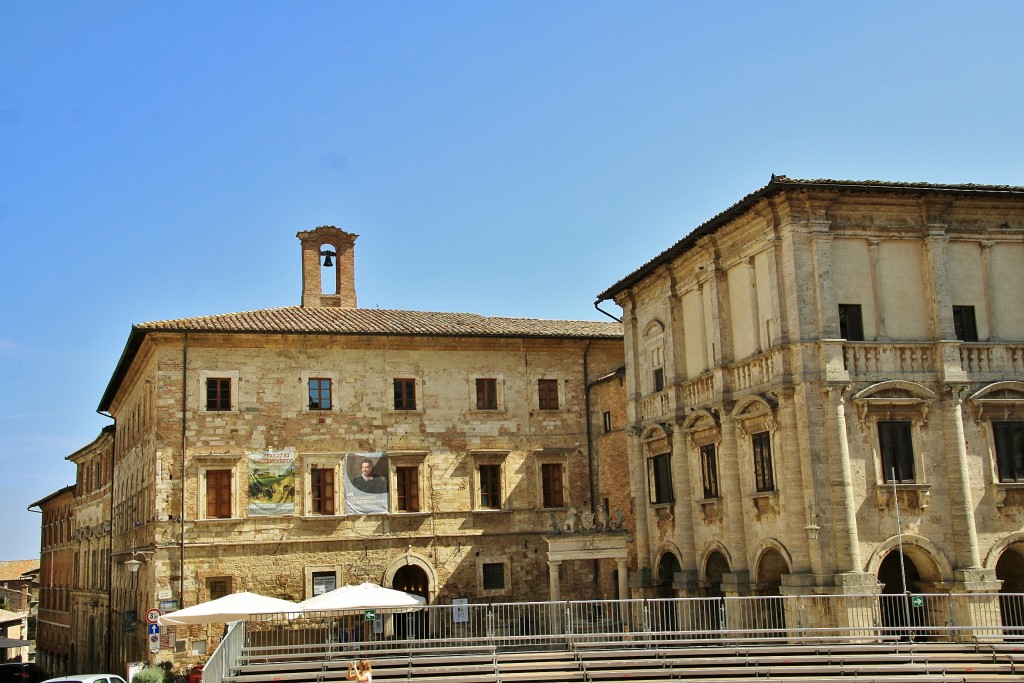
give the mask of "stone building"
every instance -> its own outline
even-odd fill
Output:
[[[623,308],[632,492],[637,501],[636,548],[642,578],[649,568],[645,594],[695,596],[900,592],[971,592],[1024,590],[1024,198],[1024,187],[798,180],[773,176],[771,182],[738,202],[599,295],[598,302],[613,300]]]
[[[596,425],[588,424],[587,386],[623,366],[622,328],[617,323],[495,318],[473,315],[356,308],[353,235],[325,225],[300,234],[303,271],[302,306],[135,324],[98,409],[115,419],[111,497],[111,667],[126,661],[177,659],[212,651],[220,629],[201,627],[163,629],[151,655],[144,615],[153,608],[170,611],[243,589],[299,601],[340,585],[369,581],[423,595],[432,603],[547,599],[553,589],[565,597],[592,596],[599,572],[596,561],[575,561],[570,568],[549,562],[548,538],[564,516],[589,511],[608,494],[590,485]],[[73,458],[81,470],[85,456]]]
[[[30,505],[29,509],[38,508],[42,515],[41,534],[41,547],[36,636],[36,661],[54,677],[72,673],[71,663],[72,643],[70,597],[73,586],[73,574],[74,552],[72,545],[75,503],[74,486],[67,486]]]

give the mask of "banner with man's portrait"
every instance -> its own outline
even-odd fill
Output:
[[[346,453],[345,458],[345,471],[344,486],[346,514],[383,514],[389,511],[388,463],[387,456],[382,453]]]
[[[293,515],[295,510],[295,479],[294,475],[296,455],[295,447],[281,449],[248,453],[249,476],[248,491],[248,513],[249,517],[264,516],[280,516]]]

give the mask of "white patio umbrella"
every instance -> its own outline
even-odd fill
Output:
[[[298,610],[298,604],[291,601],[261,595],[249,592],[239,592],[163,615],[157,618],[160,625],[178,625],[215,623],[250,619],[254,615],[282,614],[294,615]]]
[[[386,609],[405,612],[421,609],[426,601],[423,597],[369,583],[356,585],[347,585],[311,598],[299,603],[299,609],[304,612],[325,611],[338,611],[368,609]]]

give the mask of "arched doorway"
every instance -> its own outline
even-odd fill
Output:
[[[1017,636],[1024,635],[1024,630],[1017,627],[1024,627],[1024,605],[1020,596],[1024,591],[1024,543],[1017,543],[1008,547],[1002,554],[996,564],[995,569],[996,579],[1003,581],[999,591],[999,600],[1002,623],[1004,627],[1013,627],[1005,633]]]
[[[785,625],[785,611],[783,601],[781,597],[781,575],[789,573],[788,563],[779,551],[773,548],[763,552],[758,562],[756,572],[756,593],[769,599],[760,602],[763,608],[755,615],[758,628],[775,629],[783,629]]]
[[[723,576],[730,571],[728,560],[722,552],[716,550],[709,554],[705,562],[704,579],[701,585],[705,599],[700,601],[700,607],[696,615],[696,630],[703,632],[717,631],[721,628],[724,605],[724,592],[722,586]],[[708,633],[707,638],[714,634]]]
[[[656,583],[658,599],[651,604],[655,608],[654,623],[656,629],[667,633],[678,631],[677,601],[673,600],[676,596],[674,585],[675,574],[681,570],[677,557],[672,552],[664,552],[658,561]]]
[[[915,626],[923,626],[927,621],[926,615],[923,605],[918,605],[908,594],[919,590],[921,575],[917,565],[910,556],[897,549],[887,554],[880,564],[878,571],[878,579],[882,586],[882,593],[879,597],[882,623],[889,634],[897,636],[902,640],[912,640],[916,635]]]
[[[426,573],[423,568],[414,564],[409,564],[399,568],[393,576],[391,588],[422,597],[429,603],[429,581]],[[394,618],[394,625],[395,635],[398,640],[420,638],[427,636],[427,610],[418,610],[418,611],[406,614],[396,614]]]

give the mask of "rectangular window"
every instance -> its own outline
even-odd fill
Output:
[[[670,462],[670,454],[665,453],[651,457],[648,461],[649,495],[651,504],[668,503],[674,501]]]
[[[554,379],[538,379],[539,410],[558,410],[559,406],[558,389],[558,380]]]
[[[612,430],[612,420],[610,411],[604,411],[602,416],[603,422],[603,431],[607,433]]]
[[[754,464],[755,483],[757,492],[769,492],[775,490],[771,451],[770,432],[760,432],[752,435],[752,445]]]
[[[206,505],[207,509],[206,518],[225,519],[232,517],[231,502],[231,483],[232,473],[230,469],[223,469],[219,470],[206,470]]]
[[[505,590],[505,565],[502,563],[484,563],[482,566],[483,590]]]
[[[999,478],[1001,482],[1024,482],[1024,422],[1018,421],[996,421],[992,423]]]
[[[849,341],[864,341],[861,305],[857,304],[838,304],[839,314],[840,337]]]
[[[210,600],[219,599],[232,593],[230,588],[231,582],[229,578],[212,578],[208,580],[207,584]]]
[[[881,456],[883,482],[915,482],[911,422],[907,420],[894,420],[892,421],[878,421],[879,444]]]
[[[543,507],[548,508],[559,508],[564,507],[563,482],[563,468],[561,463],[543,463],[541,467],[542,471]]]
[[[953,318],[955,335],[958,340],[970,342],[974,342],[978,341],[978,336],[975,315],[975,311],[973,306],[953,306]]]
[[[394,410],[416,410],[416,402],[415,379],[403,378],[398,378],[393,380],[394,392]]]
[[[231,411],[231,378],[207,378],[206,383],[206,411]]]
[[[309,410],[331,410],[332,406],[331,389],[332,391],[332,381],[328,378],[309,378]]]
[[[311,578],[312,582],[312,595],[317,596],[337,589],[337,577],[335,572],[331,571],[321,571],[319,572],[312,572]]]
[[[716,447],[714,444],[707,444],[700,447],[700,451],[703,497],[706,499],[719,498],[719,492]]]
[[[659,392],[663,390],[665,385],[664,380],[664,369],[659,367],[654,370],[653,375],[654,391],[655,393]]]
[[[334,468],[311,468],[310,473],[311,501],[312,512],[316,514],[329,515],[335,514],[334,502],[335,498]]]
[[[475,380],[476,386],[476,408],[479,410],[497,410],[497,380],[494,378],[478,378]]]
[[[480,464],[479,469],[480,501],[480,507],[484,509],[500,509],[501,505],[500,494],[501,494],[500,477],[500,465],[494,464]]]
[[[416,512],[420,511],[418,490],[419,492],[418,470],[418,466],[401,466],[396,468],[396,482],[397,510],[405,512]]]

